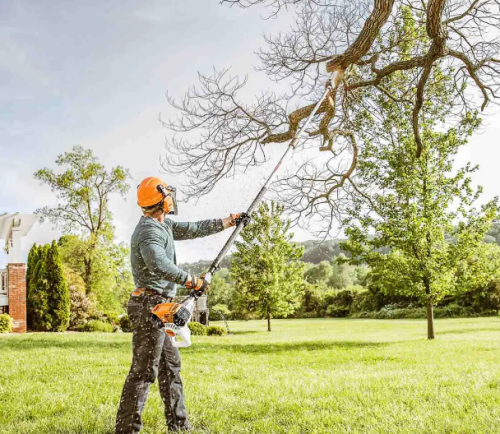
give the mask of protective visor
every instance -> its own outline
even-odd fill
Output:
[[[170,197],[172,201],[172,210],[167,214],[176,215],[178,214],[178,209],[176,197],[176,188],[171,186],[166,187],[162,185],[157,185],[157,189],[163,196],[165,200],[168,197]]]

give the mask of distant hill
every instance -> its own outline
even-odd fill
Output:
[[[500,222],[496,223],[493,223],[490,228],[485,237],[485,242],[490,243],[495,243],[499,245],[500,247]]]
[[[342,253],[339,244],[342,240],[333,240],[319,241],[311,240],[303,242],[297,242],[298,245],[305,246],[304,254],[301,261],[316,264],[320,263],[322,261],[328,261]],[[194,263],[185,263],[179,264],[180,268],[194,274],[200,274],[207,271],[213,260],[202,260]],[[224,258],[221,264],[221,268],[229,268],[231,255]]]
[[[340,239],[322,241],[312,240],[296,243],[305,247],[304,254],[301,260],[308,263],[318,264],[322,261],[328,261],[342,253],[339,244],[344,240]],[[208,269],[212,262],[212,260],[204,260],[194,263],[187,263],[179,264],[179,267],[191,273],[200,274]],[[497,243],[500,247],[500,222],[498,223],[493,223],[490,229],[486,235],[484,241],[488,243]],[[230,260],[231,256],[229,255],[222,261],[221,268],[229,268]]]
[[[335,239],[331,240],[327,240],[323,241],[312,240],[296,243],[305,247],[304,254],[301,260],[304,262],[310,263],[317,264],[323,261],[329,261],[333,258],[337,256],[341,253],[343,253],[339,245],[343,240],[339,239]]]

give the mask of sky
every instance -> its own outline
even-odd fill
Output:
[[[218,0],[109,0],[66,1],[0,0],[0,186],[0,212],[32,213],[36,208],[56,203],[55,194],[33,178],[33,173],[43,167],[54,167],[57,156],[77,144],[92,149],[101,162],[110,167],[121,165],[130,169],[132,175],[131,188],[125,200],[114,197],[110,203],[118,241],[128,241],[141,214],[136,204],[135,188],[146,176],[162,176],[169,184],[180,185],[181,179],[163,174],[159,159],[165,153],[164,142],[167,133],[158,120],[159,114],[164,118],[176,115],[166,102],[165,92],[180,97],[187,88],[196,82],[198,71],[208,73],[214,68],[230,67],[233,74],[249,74],[249,91],[258,93],[270,84],[253,69],[259,63],[254,53],[263,43],[262,35],[286,29],[291,23],[288,15],[271,20],[262,20],[265,10],[257,8],[242,9],[220,5]],[[188,221],[220,217],[246,209],[260,187],[265,169],[227,179],[197,203],[180,204],[180,215],[175,219]],[[474,137],[459,158],[482,166],[474,181],[484,186],[485,199],[500,194],[500,183],[498,179],[500,123],[500,113],[490,110],[483,133]],[[230,233],[226,232],[206,239],[178,242],[177,247],[179,263],[214,258]],[[23,242],[25,255],[33,242],[46,243],[61,235],[47,223],[37,224]],[[275,163],[286,145],[276,145],[271,152],[271,164]],[[313,238],[311,234],[296,229],[297,240]],[[0,252],[0,268],[5,264],[6,256]]]

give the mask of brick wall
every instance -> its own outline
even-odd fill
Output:
[[[27,322],[26,315],[26,265],[22,263],[12,263],[7,265],[8,275],[9,303],[9,314],[13,319],[13,332],[20,333],[26,333]]]

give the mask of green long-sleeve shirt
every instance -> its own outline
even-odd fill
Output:
[[[207,236],[223,230],[223,224],[221,219],[207,220],[196,222],[177,222],[167,219],[162,223],[152,218],[143,216],[137,225],[131,239],[131,264],[134,281],[136,288],[147,288],[155,290],[166,297],[174,297],[176,293],[176,284],[184,284],[189,274],[177,267],[174,240],[184,240]]]

